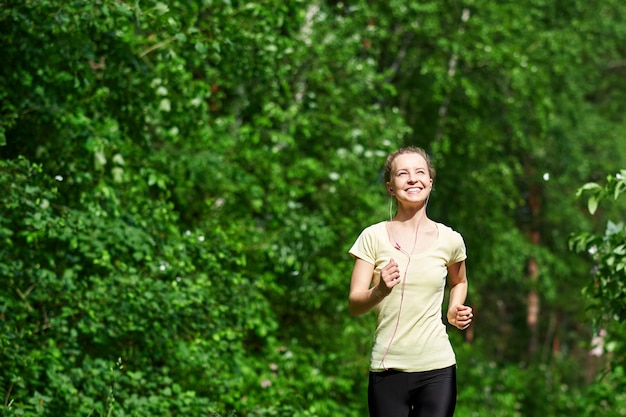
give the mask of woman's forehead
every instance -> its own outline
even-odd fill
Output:
[[[415,167],[423,168],[427,168],[428,165],[424,157],[417,153],[407,153],[398,155],[394,160],[392,164],[395,170],[406,168],[417,168]]]

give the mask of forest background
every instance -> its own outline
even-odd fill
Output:
[[[419,1],[191,0],[9,0],[0,2],[0,396],[3,416],[366,416],[367,368],[374,314],[353,318],[346,310],[352,261],[346,252],[363,227],[388,217],[388,200],[382,182],[382,166],[387,153],[405,144],[425,147],[439,169],[428,214],[462,233],[468,249],[469,303],[475,309],[475,323],[466,333],[449,329],[459,364],[459,398],[456,416],[626,416],[625,356],[626,272],[623,192],[626,185],[626,3],[621,0]]]

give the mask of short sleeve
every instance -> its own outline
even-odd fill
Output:
[[[462,261],[467,259],[466,246],[462,237],[458,232],[454,231],[452,232],[451,241],[452,244],[451,249],[451,254],[450,259],[448,265],[451,265]]]
[[[376,264],[376,254],[378,250],[378,245],[372,227],[368,227],[362,231],[349,251],[349,252],[353,257],[362,259],[365,261],[374,265]]]

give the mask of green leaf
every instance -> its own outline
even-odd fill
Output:
[[[598,206],[599,200],[600,199],[596,196],[591,196],[588,200],[588,209],[589,213],[593,215],[596,211]]]
[[[622,179],[617,181],[614,192],[614,199],[616,199],[617,200],[620,194],[626,191],[626,180]]]

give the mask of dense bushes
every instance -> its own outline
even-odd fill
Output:
[[[467,338],[452,332],[460,363],[459,416],[591,415],[594,411],[618,416],[623,362],[586,362],[593,329],[578,300],[592,261],[567,250],[568,233],[596,226],[571,197],[580,184],[625,164],[623,110],[623,1],[606,1],[599,10],[580,0],[564,9],[544,2],[468,5],[427,2],[182,1],[42,0],[6,3],[0,13],[0,83],[0,281],[0,395],[5,416],[365,416],[367,363],[373,316],[350,318],[346,303],[351,262],[346,250],[363,227],[389,215],[380,172],[386,153],[406,143],[429,148],[440,170],[429,210],[432,217],[462,231],[468,245],[471,293],[478,320]],[[616,293],[607,256],[599,286],[587,290],[602,307],[603,296]],[[527,327],[526,302],[533,290],[542,303],[536,328]],[[624,345],[616,321],[606,323],[608,350]],[[619,222],[620,202],[601,213]],[[536,276],[529,273],[530,264],[539,266]],[[540,348],[528,349],[532,338]]]

